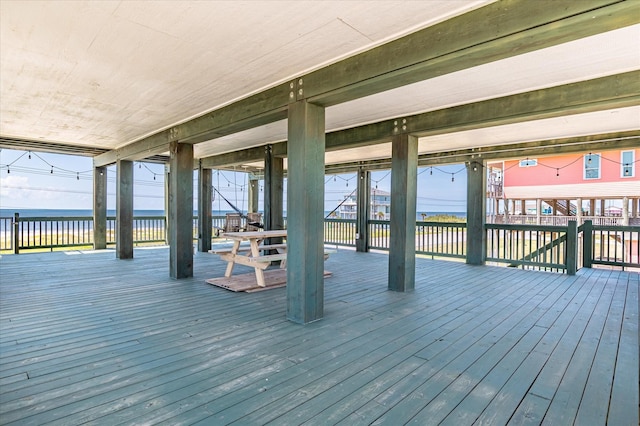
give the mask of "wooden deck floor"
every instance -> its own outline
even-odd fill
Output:
[[[175,281],[168,278],[168,249],[136,249],[134,260],[116,260],[113,252],[27,254],[0,258],[0,424],[204,424],[349,425],[372,424],[463,425],[477,424],[638,425],[638,300],[639,274],[607,270],[582,270],[575,276],[418,259],[416,292],[404,294],[386,291],[387,256],[342,250],[330,257],[325,266],[334,276],[325,281],[325,319],[307,326],[296,325],[285,319],[285,288],[249,294],[235,293],[206,284],[205,279],[223,275],[224,267],[212,254],[195,255],[195,278]]]

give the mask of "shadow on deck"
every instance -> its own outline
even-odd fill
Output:
[[[416,292],[403,294],[387,291],[387,256],[340,250],[325,263],[334,276],[325,281],[325,319],[303,327],[285,320],[285,288],[249,294],[231,292],[204,283],[204,279],[222,276],[225,266],[212,254],[195,254],[195,278],[175,281],[168,278],[168,249],[136,249],[134,260],[116,260],[113,251],[34,254],[2,257],[0,264],[0,424],[158,424],[318,424],[508,424],[587,424],[638,425],[638,273],[606,270],[580,270],[576,276],[421,259],[416,260]]]

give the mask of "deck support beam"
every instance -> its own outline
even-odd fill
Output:
[[[370,207],[371,181],[371,172],[362,168],[358,169],[357,188],[357,206],[356,229],[357,236],[356,239],[356,251],[361,252],[369,252],[369,230],[368,221],[370,217],[371,205]]]
[[[258,213],[259,195],[259,180],[252,176],[249,177],[248,198],[248,213]]]
[[[483,265],[486,260],[486,233],[484,227],[486,219],[486,191],[485,187],[486,179],[486,164],[482,161],[473,161],[468,164],[467,169],[467,227],[466,250],[466,263],[474,265]],[[524,211],[524,202],[521,210]]]
[[[107,172],[106,167],[102,166],[103,167],[94,167],[93,182],[93,246],[94,250],[106,249],[107,243],[107,231],[106,227],[107,223]]]
[[[169,197],[171,192],[170,187],[170,164],[166,163],[164,166],[164,205],[165,227],[165,242],[167,245],[171,245],[170,238],[169,208]]]
[[[403,292],[413,291],[415,287],[415,238],[417,183],[418,137],[404,133],[394,136],[392,143],[391,203],[388,284],[388,290]]]
[[[133,258],[133,181],[134,175],[133,162],[128,160],[118,160],[116,164],[117,171],[116,196],[116,257],[119,259],[129,259]]]
[[[203,168],[200,164],[198,171],[199,192],[198,197],[198,252],[207,252],[211,249],[212,231],[212,170]]]
[[[284,191],[283,187],[284,177],[284,162],[282,157],[275,156],[273,152],[272,145],[265,146],[265,155],[264,159],[265,163],[264,180],[264,209],[265,215],[264,222],[265,230],[279,230],[284,229],[283,196]],[[271,239],[271,244],[282,242]]]
[[[324,167],[325,145],[325,108],[300,100],[289,105],[288,120],[288,200],[287,210],[288,224],[287,244],[288,248],[287,271],[287,319],[297,323],[306,324],[323,318],[324,302],[324,246],[323,242],[324,218]]]
[[[192,227],[193,209],[193,145],[171,142],[170,147],[170,158],[169,211],[170,253],[170,277],[178,279],[192,277],[193,273],[193,231]]]

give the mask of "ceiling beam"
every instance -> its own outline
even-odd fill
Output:
[[[93,157],[97,155],[103,154],[110,151],[108,149],[91,146],[74,145],[56,142],[9,137],[0,136],[0,149],[10,149],[46,153],[64,154],[69,155]],[[164,163],[168,162],[168,156],[155,155],[141,158],[142,161],[152,163]]]
[[[632,71],[626,73],[517,94],[399,118],[392,119],[327,134],[326,143],[327,150],[350,148],[370,144],[374,141],[387,142],[398,132],[404,132],[423,137],[529,121],[638,105],[640,101],[640,71]],[[402,129],[403,124],[407,129]]]
[[[637,149],[640,145],[640,129],[626,132],[619,132],[572,137],[543,140],[512,144],[506,144],[443,152],[423,154],[419,156],[418,165],[422,167],[452,164],[458,164],[473,161],[494,161],[530,157],[537,157],[593,151],[605,151],[615,149]],[[391,168],[391,159],[374,160],[330,165],[326,165],[326,174],[354,173],[361,168],[368,170],[383,170]]]
[[[640,71],[632,71],[626,73],[517,94],[405,117],[387,120],[362,126],[326,133],[326,150],[331,151],[387,142],[397,133],[402,131],[424,137],[549,118],[640,105]],[[261,161],[264,157],[264,146],[205,158],[201,161],[204,168],[215,168],[250,162]],[[272,144],[280,156],[286,156],[286,141]],[[403,119],[407,128],[402,130]]]
[[[109,151],[108,149],[102,148],[83,146],[79,146],[39,140],[33,140],[21,138],[4,137],[0,137],[0,148],[5,149],[10,149],[39,152],[76,155],[81,156],[90,156],[92,157]]]
[[[132,159],[166,152],[170,142],[199,143],[286,118],[288,103],[303,99],[325,106],[333,105],[456,71],[635,24],[640,21],[640,3],[632,1],[606,0],[592,0],[587,3],[570,0],[542,1],[518,0],[502,0],[434,25],[367,51],[217,109],[198,117],[96,157],[93,162],[97,167],[110,164],[120,159]]]

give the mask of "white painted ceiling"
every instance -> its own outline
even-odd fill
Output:
[[[0,1],[0,135],[110,149],[115,148],[335,61],[480,6],[488,1],[448,0],[412,1],[64,1],[4,1]],[[640,69],[640,24],[453,73],[328,108],[326,126],[328,131],[547,87]],[[616,112],[608,111],[421,138],[420,153],[611,131],[640,129],[640,109],[628,108]],[[196,145],[197,158],[286,139],[286,122],[282,121]],[[327,163],[390,157],[389,143],[371,147],[327,153]]]

